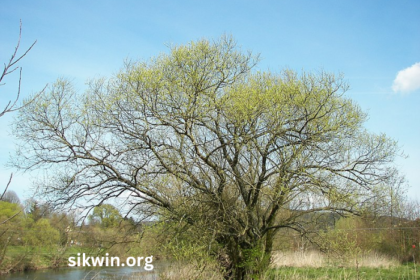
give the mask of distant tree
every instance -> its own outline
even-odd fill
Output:
[[[112,205],[108,204],[104,204],[94,208],[93,212],[90,216],[90,222],[93,224],[98,224],[105,228],[114,227],[118,226],[118,225],[122,220],[123,219],[121,215],[118,210]]]
[[[14,191],[10,190],[7,190],[2,197],[1,201],[6,201],[11,203],[20,204],[20,200],[18,196]]]
[[[0,201],[0,222],[1,220],[0,225],[4,223],[4,221],[6,221],[11,219],[14,217],[19,215],[22,211],[21,206],[15,203],[7,202],[9,201]]]
[[[39,203],[39,202],[35,200],[34,199],[29,207],[27,214],[35,221],[35,222],[42,218],[49,218],[53,211],[49,205],[45,203]]]
[[[68,236],[71,231],[73,231],[76,226],[74,215],[73,213],[66,213],[54,212],[50,215],[49,219],[51,226],[58,230],[60,234],[60,238],[62,245],[65,245],[68,241]]]
[[[262,72],[250,72],[259,60],[251,54],[241,52],[230,37],[213,43],[204,40],[172,48],[170,54],[163,54],[147,62],[128,63],[123,71],[108,81],[103,79],[92,82],[88,91],[83,95],[77,95],[69,81],[60,80],[34,102],[21,109],[14,127],[15,135],[23,141],[16,166],[25,169],[44,167],[51,171],[51,176],[43,187],[43,196],[61,205],[80,202],[98,205],[116,197],[131,195],[127,201],[133,205],[149,205],[149,209],[163,220],[174,221],[181,227],[186,227],[198,237],[208,241],[206,248],[212,254],[218,255],[229,279],[243,279],[263,273],[270,262],[274,236],[282,229],[293,229],[303,236],[309,228],[316,213],[360,214],[378,198],[377,186],[387,183],[397,172],[391,165],[398,151],[396,142],[381,134],[369,133],[363,126],[366,116],[354,102],[343,95],[348,88],[342,77],[322,72],[317,74],[302,73],[286,70],[280,73]]]
[[[34,246],[45,247],[59,245],[60,243],[60,234],[58,230],[52,227],[48,219],[42,218],[34,223],[30,229],[26,231],[24,238],[23,238],[27,245]]]

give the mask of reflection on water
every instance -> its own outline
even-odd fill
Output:
[[[31,272],[23,272],[4,275],[0,275],[0,280],[17,280],[32,279],[43,280],[47,279],[64,280],[113,280],[131,280],[140,279],[153,280],[158,279],[156,270],[150,271],[151,272],[146,271],[142,268],[128,267],[103,267],[96,269],[65,268],[57,270],[43,270]],[[155,270],[157,267],[155,264]]]

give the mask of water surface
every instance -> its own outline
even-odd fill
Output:
[[[4,275],[0,275],[0,280],[17,280],[32,279],[43,280],[47,279],[62,280],[111,280],[109,279],[118,280],[133,280],[138,279],[153,280],[158,279],[156,269],[156,265],[153,271],[146,271],[142,268],[136,267],[104,267],[95,269],[69,268],[63,268],[55,270],[50,270],[52,269],[27,272],[20,272]]]

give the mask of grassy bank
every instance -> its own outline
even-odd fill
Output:
[[[343,259],[339,257],[334,258],[316,251],[298,252],[276,252],[273,256],[273,262],[270,269],[261,280],[305,280],[309,279],[360,280],[376,280],[380,279],[387,280],[409,280],[420,279],[420,275],[417,271],[419,268],[412,263],[402,264],[396,260],[385,256],[373,253],[360,255],[352,259]],[[174,263],[162,272],[159,279],[170,280],[193,279],[204,279],[219,280],[223,279],[217,268],[209,263],[201,264],[192,262],[185,264],[178,264]]]
[[[0,274],[11,273],[9,272],[26,271],[53,268],[67,266],[68,260],[69,257],[78,255],[76,253],[91,252],[88,248],[74,247],[63,248],[57,247],[41,247],[19,246],[8,246],[7,253],[1,261],[0,270]]]
[[[308,252],[276,252],[273,257],[273,262],[272,267],[265,277],[266,280],[289,279],[295,280],[318,279],[340,279],[344,280],[357,279],[363,280],[392,279],[420,279],[420,273],[417,273],[418,267],[412,263],[402,264],[396,260],[385,256],[373,253],[367,254],[361,254],[352,258],[344,259],[337,256],[329,256],[316,251]]]
[[[387,268],[382,268],[362,267],[358,269],[351,267],[345,267],[341,268],[335,267],[321,267],[317,268],[311,267],[284,267],[270,270],[266,275],[265,280],[273,280],[286,279],[295,280],[318,279],[353,280],[353,279],[368,280],[376,280],[380,279],[387,280],[397,280],[395,279],[405,280],[420,279],[419,273],[417,274],[413,265],[401,265],[397,267]]]

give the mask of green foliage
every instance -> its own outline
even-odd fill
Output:
[[[374,231],[366,230],[367,227],[363,220],[359,217],[351,216],[352,217],[342,218],[337,221],[335,227],[325,232],[320,232],[320,237],[322,244],[321,246],[326,253],[331,255],[332,259],[339,263],[346,263],[355,260],[357,265],[358,260],[362,254],[370,252],[378,249],[380,243],[382,242],[383,238],[380,232]]]
[[[18,243],[18,239],[21,234],[22,230],[22,226],[25,220],[22,207],[18,204],[4,201],[0,201],[0,260],[7,251],[7,247],[10,245],[14,245]]]
[[[90,216],[90,222],[93,224],[98,224],[102,227],[106,228],[113,227],[117,227],[122,220],[122,217],[118,210],[113,205],[107,204],[102,204],[102,205],[95,207],[92,214]]]
[[[0,222],[4,221],[12,217],[21,212],[22,212],[22,208],[19,204],[7,202],[5,201],[0,201]],[[14,219],[17,220],[21,219],[23,214],[21,215],[19,215]]]
[[[244,268],[247,272],[249,278],[252,279],[260,279],[260,278],[265,271],[268,265],[264,262],[268,261],[269,264],[269,260],[266,260],[267,256],[264,253],[261,247],[254,247],[256,248],[247,249],[243,249],[242,252],[242,261],[239,266],[239,267]],[[270,258],[270,256],[267,257]]]
[[[51,226],[49,219],[41,218],[33,224],[31,228],[27,230],[23,239],[29,246],[45,246],[49,247],[52,246],[56,246],[60,244],[60,235],[59,231]]]

